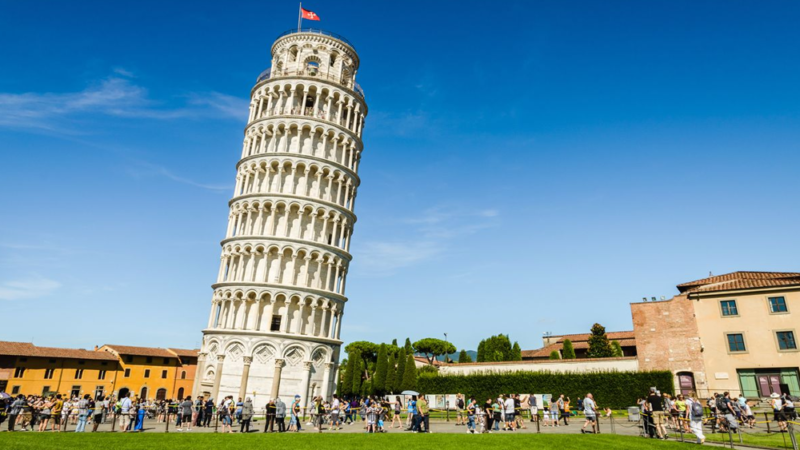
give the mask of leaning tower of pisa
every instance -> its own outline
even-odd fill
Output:
[[[210,395],[217,401],[227,395],[254,397],[257,406],[279,396],[286,400],[300,394],[304,403],[316,394],[327,398],[335,391],[341,342],[340,333],[345,303],[345,281],[351,259],[349,248],[356,217],[353,211],[359,180],[357,173],[363,147],[361,136],[367,109],[362,90],[355,80],[360,61],[353,45],[341,36],[318,30],[289,31],[278,37],[271,49],[271,67],[260,75],[251,92],[250,111],[230,209],[226,234],[222,242],[221,265],[214,289],[210,314],[203,338],[193,395]]]

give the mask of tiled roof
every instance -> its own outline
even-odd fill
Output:
[[[414,356],[414,360],[425,364],[430,364],[429,360],[426,357],[422,356]],[[445,364],[445,363],[436,359],[433,360],[433,365],[436,366]]]
[[[142,356],[155,357],[176,358],[176,355],[166,349],[160,348],[143,347],[125,346],[109,344],[105,344],[102,349],[109,349],[113,350],[120,355],[125,355]]]
[[[61,358],[95,360],[116,361],[117,357],[112,354],[101,352],[82,349],[75,349],[48,347],[40,347],[36,346],[31,343],[0,341],[0,355],[28,357]]]
[[[574,349],[589,349],[588,340],[592,333],[584,333],[582,334],[573,334],[550,336],[559,339],[555,342],[542,348],[533,350],[525,350],[521,352],[523,358],[529,358],[548,357],[552,351],[561,351],[564,340],[569,339],[572,344]],[[622,347],[634,347],[636,343],[633,331],[622,331],[620,332],[608,332],[606,335],[610,341],[618,341]]]
[[[498,365],[521,364],[535,364],[558,363],[584,363],[588,361],[603,361],[626,360],[633,360],[638,358],[635,356],[626,356],[622,357],[592,358],[571,359],[549,360],[506,361],[490,362],[486,362],[458,363],[446,364],[445,367],[450,366],[463,366],[467,365],[474,366],[491,366]]]
[[[201,350],[197,349],[192,350],[182,349],[181,349],[170,348],[166,349],[178,356],[183,357],[198,357],[199,351]]]
[[[676,287],[682,293],[709,292],[735,290],[740,290],[769,287],[792,286],[796,286],[800,285],[800,273],[739,271],[722,275],[710,277],[690,282],[680,284]]]

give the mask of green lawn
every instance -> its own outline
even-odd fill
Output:
[[[595,450],[648,450],[654,447],[663,450],[686,448],[684,444],[613,435],[544,435],[522,434],[518,435],[418,434],[315,434],[311,433],[266,435],[262,434],[157,434],[83,433],[0,433],[0,448],[18,450],[106,450],[110,449],[117,450],[162,448],[172,450],[185,450],[233,448],[267,448],[275,444],[279,448],[302,449],[306,448],[321,449],[325,448],[385,450],[396,449],[408,450],[415,449],[457,450],[497,448],[508,449],[532,449],[584,450],[588,448]]]
[[[762,447],[783,448],[793,449],[790,439],[787,433],[768,433],[762,432],[756,433],[749,429],[746,429],[742,434],[742,443],[746,445]],[[706,442],[723,442],[728,443],[730,438],[727,433],[721,434],[720,433],[714,434],[706,433]],[[732,439],[735,447],[739,442],[739,438],[737,434],[733,434]]]

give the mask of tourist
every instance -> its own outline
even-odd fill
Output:
[[[556,402],[556,404],[558,408],[559,416],[559,420],[563,420],[565,425],[569,425],[565,414],[565,403],[564,394],[561,394]]]
[[[530,394],[528,397],[528,403],[530,411],[530,422],[538,422],[538,409],[537,400],[534,394]],[[580,404],[579,407],[580,409]]]
[[[774,421],[778,422],[779,428],[782,433],[787,431],[787,418],[784,409],[785,405],[780,394],[776,393],[772,393],[770,396],[770,404],[773,410],[774,417]]]
[[[494,423],[494,412],[493,403],[491,398],[487,398],[483,405],[483,409],[485,413],[486,429],[487,433],[492,433],[492,427]]]
[[[337,395],[333,394],[332,398],[333,398],[330,409],[331,421],[331,430],[335,430],[337,429],[341,430],[341,424],[339,420],[341,403]]]
[[[430,409],[425,395],[421,395],[417,402],[417,408],[420,422],[419,431],[423,433],[421,424],[424,424],[424,433],[430,433]]]
[[[456,421],[455,425],[460,426],[464,425],[465,420],[464,415],[465,402],[464,401],[463,394],[459,393],[456,396],[456,400],[455,404],[456,408]]]
[[[241,420],[240,433],[249,433],[251,420],[254,414],[254,410],[253,403],[250,397],[247,397],[243,403],[241,416]]]
[[[392,418],[392,428],[395,428],[393,423],[397,422],[398,424],[396,428],[402,428],[403,424],[402,423],[401,413],[403,405],[400,396],[396,396],[395,401],[393,405],[394,410],[394,414]]]
[[[416,397],[412,397],[412,398],[407,404],[407,421],[406,425],[407,427],[407,431],[412,431],[415,427],[416,405]]]
[[[664,422],[665,418],[662,396],[659,396],[655,388],[650,388],[650,394],[647,399],[648,408],[652,415],[656,433],[659,439],[667,439],[666,435],[667,435]],[[584,408],[585,411],[588,408]]]
[[[52,430],[57,432],[61,430],[61,417],[64,405],[61,394],[56,394],[55,399],[51,408]]]
[[[231,406],[233,402],[232,396],[226,396],[223,400],[219,405],[218,410],[219,420],[222,425],[222,433],[226,433],[225,432],[227,426],[228,433],[233,433],[232,429]]]
[[[682,428],[684,432],[689,432],[689,428],[687,420],[687,405],[685,396],[683,394],[679,394],[676,398],[674,404],[674,408],[676,412],[676,416],[675,419],[680,430]]]
[[[467,423],[467,434],[475,434],[475,427],[476,411],[477,407],[475,399],[471,396],[466,403]]]
[[[274,427],[276,419],[276,412],[277,408],[273,399],[271,398],[265,407],[265,424],[264,431],[265,433],[270,432],[270,433],[274,432]]]
[[[204,405],[203,396],[198,396],[194,403],[193,415],[192,422],[195,427],[201,427],[203,422],[203,415]]]
[[[515,412],[515,425],[517,429],[523,428],[527,428],[524,423],[522,412],[522,402],[520,398],[520,394],[516,394],[512,397],[514,398]]]
[[[794,403],[791,398],[789,394],[785,393],[782,395],[782,399],[784,407],[784,414],[786,415],[787,419],[792,421],[796,421],[798,417],[797,414]]]
[[[699,399],[690,395],[686,400],[686,407],[689,417],[691,431],[696,437],[696,442],[702,445],[705,441],[705,437],[703,433],[703,419],[704,413],[703,406]]]
[[[515,431],[516,424],[515,423],[515,405],[514,400],[510,394],[506,399],[504,405],[504,410],[505,416],[504,418],[505,422],[505,426],[508,431]]]
[[[543,407],[543,422],[542,426],[546,427],[550,425],[550,403],[548,397],[545,395],[543,395],[543,403],[542,401]]]
[[[134,431],[138,431],[141,432],[145,430],[143,428],[146,411],[146,400],[141,399],[136,403],[135,412],[135,424]]]
[[[375,403],[373,402],[371,403],[365,402],[366,412],[366,433],[375,433],[375,426],[377,419],[377,411],[375,407]]]
[[[293,431],[297,432],[301,432],[301,408],[300,403],[301,399],[300,395],[296,395],[291,407],[291,414],[292,416],[291,418],[290,429],[292,426],[293,423],[295,428]]]
[[[51,409],[53,406],[53,401],[50,398],[46,399],[41,399],[39,403],[40,407],[38,413],[38,421],[39,419],[38,430],[40,432],[47,430],[47,426],[51,417]]]
[[[96,432],[99,426],[102,421],[104,413],[104,409],[103,396],[99,394],[94,402],[93,409],[92,428],[92,432]]]
[[[502,421],[502,403],[499,398],[492,401],[492,409],[493,431],[500,431],[500,425]]]
[[[587,425],[591,425],[593,429],[589,433],[594,433],[597,419],[596,416],[596,406],[591,393],[587,393],[587,394],[583,401],[584,413],[586,420],[582,428],[581,429],[581,433],[587,433],[585,429]]]

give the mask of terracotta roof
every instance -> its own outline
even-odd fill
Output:
[[[690,282],[680,284],[676,287],[682,293],[709,292],[735,290],[740,290],[769,287],[792,286],[800,286],[800,273],[782,272],[765,272],[739,271],[722,275],[710,277]]]
[[[155,357],[176,358],[176,355],[166,349],[160,348],[142,347],[126,346],[107,344],[103,346],[104,351],[108,349],[115,351],[118,355],[127,355],[142,356]]]
[[[183,357],[198,357],[198,355],[200,351],[200,349],[196,349],[192,350],[182,349],[169,348],[166,350],[168,350],[178,356]]]
[[[638,358],[635,356],[625,356],[623,357],[591,358],[571,359],[549,360],[506,361],[492,362],[482,362],[442,364],[445,366],[463,366],[467,365],[476,366],[488,366],[514,364],[535,364],[558,363],[584,363],[588,361],[602,361],[625,360],[634,360]]]
[[[523,358],[527,358],[548,357],[552,351],[561,351],[564,340],[569,339],[572,344],[574,349],[589,349],[588,340],[592,333],[583,333],[581,334],[555,335],[550,337],[559,339],[555,342],[539,349],[531,350],[525,350],[521,352]],[[633,331],[622,331],[620,332],[607,332],[606,335],[610,341],[618,341],[622,347],[635,347],[636,343]]]
[[[574,344],[580,341],[587,341],[591,335],[591,333],[583,333],[579,334],[552,335],[551,338],[559,337],[558,342],[563,342],[563,340],[568,339]],[[616,332],[607,332],[606,334],[609,339],[610,340],[633,339],[635,335],[633,331],[620,331]]]
[[[58,348],[52,347],[40,347],[36,346],[31,343],[0,341],[0,355],[28,357],[58,358],[116,361],[117,357],[110,353],[81,349]]]
[[[429,360],[426,357],[422,356],[414,356],[414,360],[425,364],[429,364]],[[434,359],[433,364],[435,366],[444,365],[445,363],[441,361]]]

